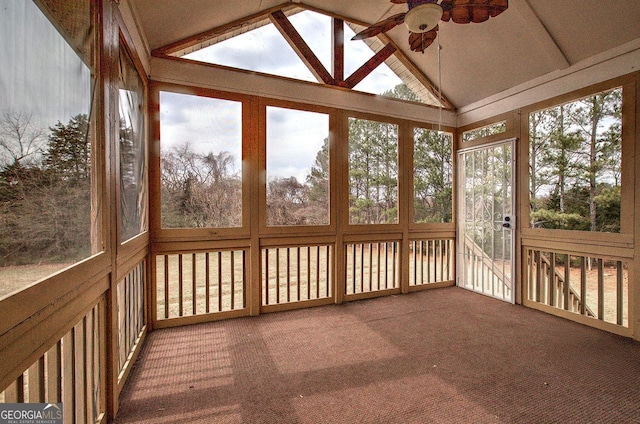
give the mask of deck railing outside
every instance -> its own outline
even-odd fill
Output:
[[[527,299],[537,303],[592,318],[622,327],[628,327],[628,266],[624,261],[620,260],[531,249],[526,249],[525,256]]]
[[[145,295],[146,267],[147,261],[143,260],[136,266],[131,271],[127,276],[121,280],[117,286],[118,333],[118,363],[119,381],[121,380],[128,361],[135,350],[145,326]]]
[[[453,251],[454,239],[442,239],[426,240],[413,240],[410,242],[409,261],[409,286],[419,286],[452,281],[454,277],[453,260],[454,256]]]
[[[275,305],[330,298],[332,297],[333,267],[333,247],[329,244],[324,245],[291,246],[283,247],[271,247],[261,249],[262,271],[262,285],[261,306]]]
[[[206,252],[191,252],[156,255],[156,284],[157,316],[158,320],[238,310],[246,307],[247,261],[246,250],[219,250]]]
[[[345,292],[346,296],[377,292],[399,288],[399,241],[386,241],[384,242],[372,242],[350,243],[346,245],[346,277]]]

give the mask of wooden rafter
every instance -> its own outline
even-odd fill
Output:
[[[332,64],[333,68],[333,73],[335,81],[343,81],[344,77],[344,20],[337,18],[333,18],[332,44],[333,48]]]
[[[370,59],[344,81],[344,85],[341,85],[350,89],[354,88],[355,86],[365,78],[382,63],[397,51],[396,47],[389,43],[383,49],[379,51]]]
[[[319,82],[330,85],[335,85],[334,79],[301,36],[281,10],[271,13],[270,18],[273,23],[303,62],[309,69]]]

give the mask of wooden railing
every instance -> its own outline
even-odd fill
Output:
[[[540,302],[542,297],[544,303],[559,308],[591,317],[596,317],[596,315],[586,303],[582,301],[580,295],[575,288],[570,285],[570,267],[563,266],[564,273],[556,265],[556,254],[552,252],[547,255],[539,251],[537,251],[527,259],[534,261],[532,267],[535,273],[535,291],[536,301]],[[563,260],[567,260],[566,254]],[[538,273],[538,262],[540,266]],[[584,258],[579,259],[582,262]],[[585,283],[586,281],[586,272],[585,274]]]
[[[350,243],[346,245],[346,275],[345,294],[347,298],[351,295],[359,295],[400,289],[399,266],[400,254],[398,241],[386,241],[384,242],[372,242]]]
[[[246,250],[221,250],[202,252],[190,252],[156,255],[156,280],[156,317],[159,321],[168,319],[240,310],[246,308],[247,258]]]
[[[532,249],[525,249],[525,268],[527,300],[546,306],[606,322],[617,326],[628,327],[628,275],[626,263],[620,260],[566,253],[549,252]]]
[[[118,330],[118,382],[121,383],[124,376],[124,372],[127,368],[140,341],[146,326],[145,313],[145,302],[146,260],[143,260],[130,271],[128,275],[117,284],[117,292]]]
[[[454,277],[453,260],[454,257],[453,250],[454,239],[435,239],[433,240],[413,240],[410,242],[409,261],[409,284],[411,287],[448,282],[452,282]]]
[[[329,244],[323,245],[291,246],[282,246],[265,248],[261,248],[262,271],[261,282],[261,301],[262,309],[268,311],[270,305],[279,305],[332,298],[333,292],[332,286],[333,280],[333,246]]]
[[[101,342],[105,337],[105,302],[103,298],[90,309],[74,326],[0,394],[0,403],[62,403],[64,423],[98,423],[103,421],[105,414],[105,407],[103,350],[105,346]]]

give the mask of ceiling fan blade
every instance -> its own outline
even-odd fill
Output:
[[[455,23],[463,24],[484,22],[491,17],[496,17],[508,8],[508,0],[443,0],[441,6],[443,9],[443,15],[441,19],[447,23],[450,19]]]
[[[367,38],[386,32],[403,23],[405,18],[406,12],[404,12],[392,16],[377,23],[372,25],[366,29],[360,32],[353,37],[352,40],[359,40]]]
[[[424,33],[410,33],[409,38],[409,45],[412,51],[425,53],[424,52],[425,49],[430,46],[437,37],[438,26],[431,30]]]

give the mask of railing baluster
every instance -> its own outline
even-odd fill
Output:
[[[565,257],[564,282],[564,294],[563,292],[564,298],[563,305],[565,310],[569,310],[569,305],[570,281],[570,255],[566,253]]]
[[[326,259],[325,268],[325,279],[326,297],[330,297],[330,282],[331,278],[330,269],[330,265],[331,261],[330,254],[331,249],[329,245],[327,245],[326,248],[326,256],[325,261]]]
[[[385,268],[385,274],[384,272],[385,278],[385,289],[388,289],[388,254],[389,248],[388,250],[389,244],[390,243],[386,242],[384,243],[385,247],[385,254],[384,258]]]
[[[617,317],[616,321],[618,325],[623,325],[623,305],[624,297],[623,284],[623,265],[622,261],[617,261],[616,284],[616,309]]]
[[[210,256],[209,252],[205,252],[205,309],[206,313],[210,313],[210,267],[209,256]]]
[[[397,288],[397,272],[396,268],[397,256],[397,244],[396,242],[392,242],[392,278],[393,288]]]
[[[297,263],[297,301],[301,301],[301,285],[302,287],[301,280],[301,258],[300,251],[301,253],[300,247],[297,247],[297,259],[296,257]]]
[[[44,364],[44,356],[41,356],[28,370],[28,399],[29,403],[40,403],[44,402],[45,398]]]
[[[360,293],[364,292],[364,277],[365,273],[364,266],[364,244],[360,243],[362,244],[358,244],[360,251]]]
[[[196,268],[196,253],[193,253],[192,256],[192,314],[195,315],[197,314],[197,291]]]
[[[55,345],[50,348],[46,355],[46,372],[47,376],[46,393],[46,401],[49,403],[60,403],[62,400],[62,376],[61,371],[62,367],[61,360],[62,344],[59,340]]]
[[[231,251],[229,252],[230,256],[230,272],[231,294],[231,300],[230,298],[231,306],[231,310],[235,310],[235,255],[236,251]]]
[[[286,270],[287,291],[287,302],[291,302],[291,269],[290,252],[290,248],[286,247],[286,261],[287,267],[286,265],[287,272]]]
[[[269,249],[264,249],[265,255],[265,285],[264,283],[265,289],[265,299],[263,303],[266,305],[270,305],[269,296],[269,286],[270,282],[269,275]]]
[[[431,283],[431,270],[432,256],[431,251],[432,253],[431,245],[431,241],[427,239],[426,243],[426,247],[427,269],[427,276],[426,283]]]
[[[316,252],[316,299],[320,299],[320,246],[315,246]]]
[[[597,264],[597,269],[598,275],[597,279],[598,289],[597,287],[598,293],[598,320],[604,320],[604,272],[603,259],[598,257]]]
[[[169,291],[169,264],[168,255],[164,255],[164,293],[164,300],[165,318],[169,318],[169,302],[170,298]]]
[[[555,253],[551,252],[549,255],[549,260],[548,279],[549,289],[548,287],[549,292],[548,297],[548,302],[550,306],[555,306],[555,298],[554,296],[556,288],[555,271]]]
[[[243,308],[246,308],[246,303],[247,293],[246,289],[247,281],[247,277],[246,256],[246,250],[242,250],[242,286],[243,294],[242,298],[243,302],[242,301]]]
[[[534,255],[536,266],[536,293],[535,298],[536,302],[541,302],[542,280],[542,262],[541,264],[542,256],[542,251],[535,251]]]
[[[86,401],[84,395],[85,391],[84,382],[84,376],[86,368],[84,338],[86,321],[83,320],[74,327],[74,357],[75,379],[74,377],[75,386],[74,390],[75,394],[75,415],[76,423],[84,423],[84,417]]]
[[[280,248],[276,248],[275,250],[276,256],[275,262],[276,266],[276,275],[275,279],[276,289],[276,304],[280,304]]]
[[[438,240],[439,245],[440,261],[440,280],[438,281],[444,281],[443,276],[444,278],[444,257],[443,244],[443,240]]]
[[[218,312],[223,311],[223,273],[222,260],[223,252],[219,251],[217,252],[218,264]]]
[[[585,316],[585,313],[587,298],[586,284],[587,280],[586,269],[586,261],[583,255],[580,259],[581,282],[580,289],[580,314]]]
[[[93,308],[85,318],[85,338],[84,343],[85,347],[84,351],[85,361],[85,383],[84,385],[85,389],[84,393],[85,401],[85,412],[86,422],[93,423],[95,417],[92,391],[93,387],[93,366],[94,362],[93,357],[93,333],[94,335]],[[138,274],[134,271],[134,276]],[[134,341],[130,343],[133,345]]]
[[[310,246],[307,246],[306,252],[307,258],[307,300],[311,300],[311,257]]]
[[[183,258],[182,254],[179,254],[178,256],[179,278],[178,276],[179,292],[179,316],[182,317],[183,315]]]

